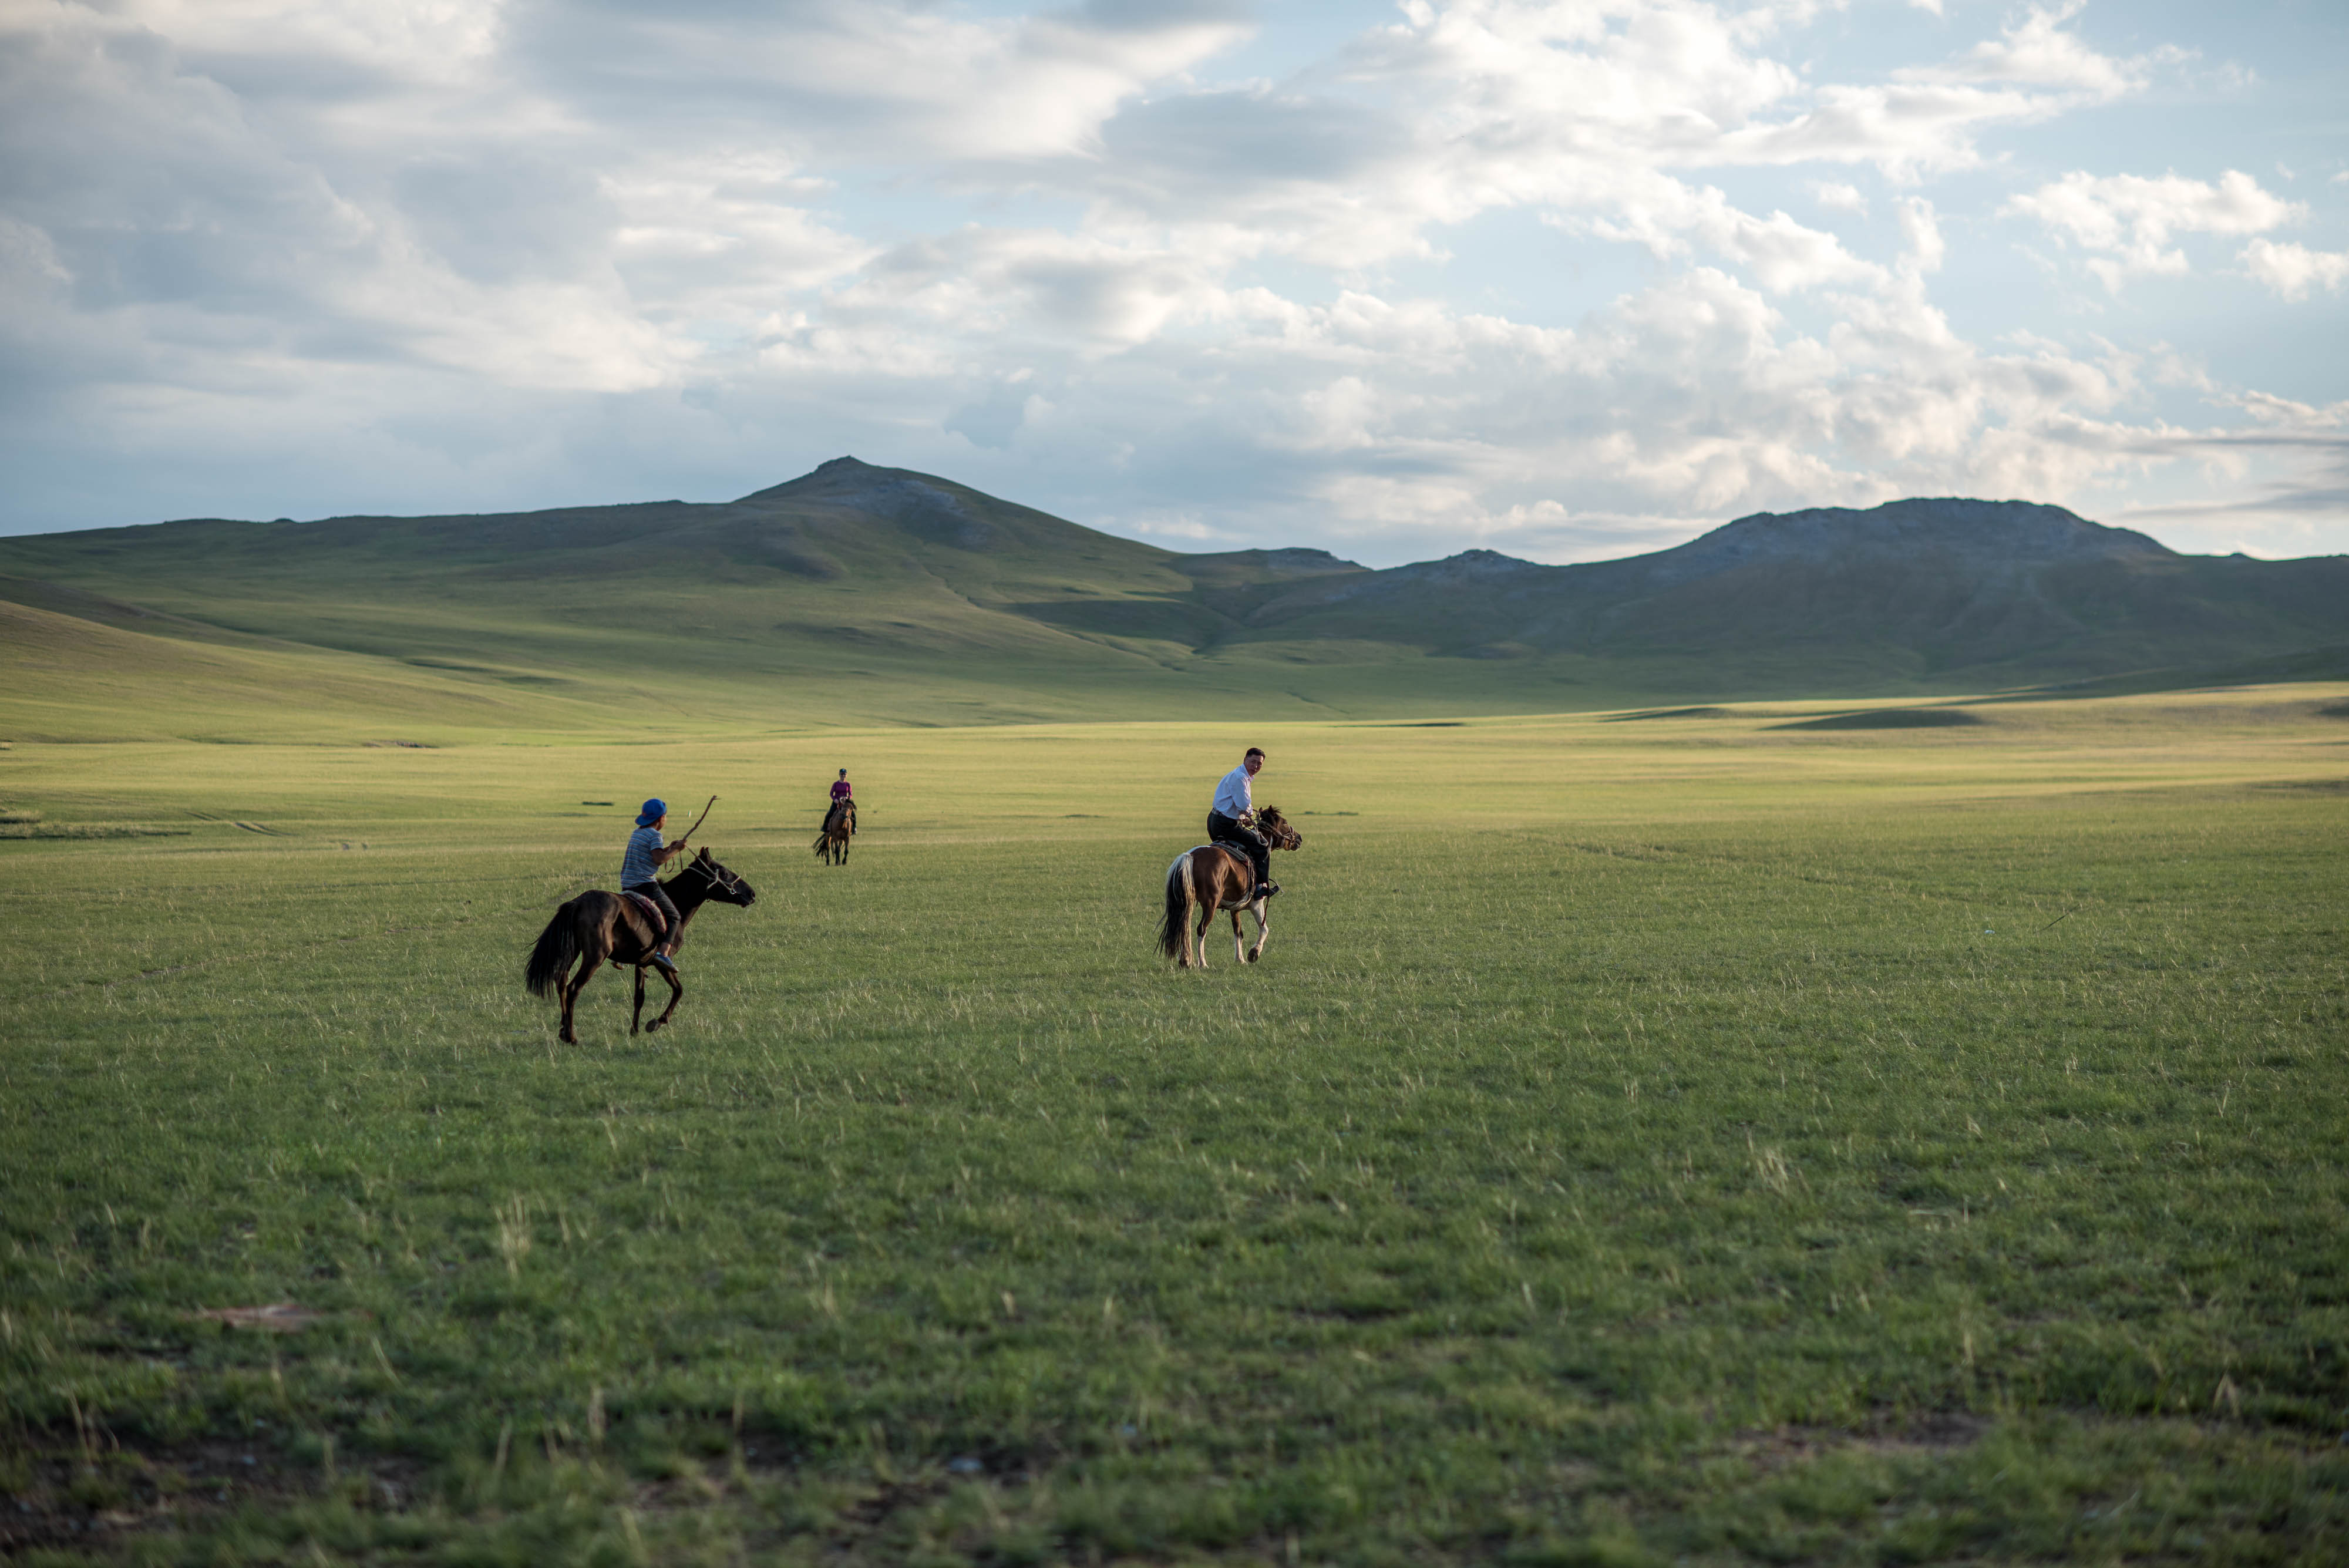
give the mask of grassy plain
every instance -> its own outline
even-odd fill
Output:
[[[0,1542],[24,1560],[574,1562],[2333,1562],[2349,1549],[2349,687],[1981,705],[1977,727],[1787,732],[1799,705],[1630,721],[1589,715],[1432,725],[1102,725],[447,748],[20,744],[0,754],[0,886],[10,929],[0,1102]],[[724,797],[703,836],[762,896],[697,924],[678,1027],[629,1039],[623,984],[598,980],[569,1050],[518,982],[523,954],[557,900],[610,877],[633,799]],[[1149,948],[1164,865],[1195,836],[1208,780],[1248,740],[1273,753],[1261,792],[1303,827],[1263,966],[1174,973]],[[852,865],[820,870],[804,849],[822,783],[841,764],[870,804]],[[220,1326],[197,1312],[289,1301],[321,1315],[292,1334]]]

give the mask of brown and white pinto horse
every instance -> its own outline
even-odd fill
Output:
[[[575,1044],[574,1005],[580,991],[597,968],[606,961],[636,968],[631,1034],[637,1033],[646,995],[646,971],[657,944],[656,923],[630,896],[595,889],[562,904],[538,940],[526,969],[526,987],[533,995],[560,997],[560,1041]],[[749,908],[757,898],[750,884],[715,860],[705,847],[676,877],[662,885],[679,912],[678,935],[705,902],[718,902]],[[661,971],[673,992],[667,1007],[645,1030],[656,1031],[670,1021],[685,991],[674,972]],[[574,961],[583,960],[574,976],[570,971]]]
[[[1211,844],[1199,846],[1178,857],[1167,869],[1165,908],[1158,940],[1163,952],[1182,966],[1205,968],[1204,932],[1217,911],[1230,911],[1237,961],[1253,963],[1260,958],[1268,932],[1265,899],[1250,898],[1255,886],[1255,868],[1247,855],[1237,847]],[[1302,836],[1284,820],[1277,809],[1267,806],[1255,811],[1255,826],[1272,849],[1294,850],[1301,847]],[[1240,911],[1253,912],[1259,932],[1253,948],[1243,948]],[[1197,909],[1195,929],[1191,916]]]

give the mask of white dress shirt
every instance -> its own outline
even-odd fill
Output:
[[[1250,776],[1244,763],[1224,776],[1216,788],[1212,807],[1214,811],[1235,819],[1243,818],[1252,808],[1252,794]]]

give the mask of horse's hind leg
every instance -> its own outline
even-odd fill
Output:
[[[1246,950],[1241,922],[1241,909],[1235,909],[1230,912],[1230,917],[1235,944],[1235,962],[1243,963],[1253,961],[1255,955]]]
[[[564,1044],[577,1044],[574,1023],[576,1000],[587,981],[600,965],[602,959],[591,950],[585,956],[575,975],[564,983],[561,992],[561,1024],[558,1039]]]

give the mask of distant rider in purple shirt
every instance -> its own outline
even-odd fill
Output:
[[[828,805],[824,821],[824,832],[831,833],[836,823],[853,836],[857,831],[857,810],[846,768],[839,769],[839,776],[830,786]]]

